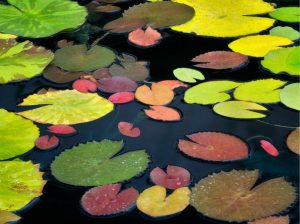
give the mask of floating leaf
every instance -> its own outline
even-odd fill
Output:
[[[204,80],[205,78],[203,74],[199,71],[194,69],[186,68],[178,68],[173,71],[174,76],[181,81],[189,83],[196,83],[198,79],[199,80]]]
[[[53,125],[48,127],[48,131],[54,134],[63,135],[72,135],[77,133],[77,131],[74,127],[67,125],[63,125],[57,124],[59,125]]]
[[[289,39],[294,41],[300,38],[300,32],[296,30],[291,27],[285,26],[276,26],[269,31],[270,35],[274,36],[278,36],[285,37]]]
[[[160,168],[158,167],[155,168],[151,171],[150,176],[151,181],[155,184],[161,186],[165,187],[165,188],[174,190],[179,188],[188,186],[190,182],[190,172],[184,168],[177,166],[168,165],[166,169],[166,172]]]
[[[100,46],[96,45],[92,47],[89,51],[85,45],[74,45],[72,46],[68,46],[58,50],[55,53],[55,57],[53,61],[53,64],[65,70],[73,72],[84,71],[90,71],[109,66],[115,59],[116,57],[115,53],[111,50],[105,47]]]
[[[55,136],[50,137],[47,135],[43,135],[45,136],[42,136],[37,139],[36,138],[35,145],[36,147],[41,150],[50,150],[56,148],[59,144],[59,139]]]
[[[12,161],[6,161],[0,162],[0,210],[13,211],[19,210],[28,204],[34,199],[42,195],[42,191],[46,181],[43,180],[43,173],[39,171],[39,165],[34,165],[31,161],[25,162],[18,160],[14,160]]]
[[[199,64],[194,65],[194,66],[202,68],[219,69],[228,69],[240,67],[248,62],[248,57],[244,55],[238,53],[227,51],[211,51],[213,52],[208,52],[204,54],[201,54],[192,59],[192,62],[196,62],[201,64]]]
[[[8,34],[0,33],[0,39],[16,39],[18,36],[10,34]]]
[[[155,83],[151,84],[151,88],[146,85],[143,85],[137,88],[135,95],[136,99],[141,102],[148,105],[156,105],[156,106],[169,104],[173,99],[174,97],[174,93],[169,87]]]
[[[250,224],[288,224],[290,223],[289,216],[270,216],[270,217],[259,219],[249,222],[247,223]]]
[[[19,106],[26,106],[41,105],[41,107],[34,109],[21,112],[17,113],[29,119],[39,123],[62,124],[70,125],[71,124],[75,124],[92,121],[104,116],[113,110],[113,104],[109,101],[103,98],[96,94],[88,93],[81,93],[75,90],[59,90],[61,91],[49,92],[42,94],[34,94],[27,97]]]
[[[282,89],[278,89],[287,83],[284,81],[272,79],[260,79],[262,80],[257,80],[244,83],[240,85],[235,89],[234,93],[234,97],[239,100],[246,101],[248,101],[260,103],[275,103],[280,102],[280,99],[279,94],[281,90]]]
[[[37,47],[33,45],[30,41],[26,41],[19,43],[13,39],[3,40],[0,39],[0,84],[6,83],[14,81],[18,81],[31,78],[41,73],[46,66],[53,60],[53,52],[49,51],[42,47]],[[1,4],[0,6],[0,12],[1,10]],[[1,12],[0,15],[1,18]]]
[[[121,188],[121,184],[111,184],[107,185],[95,187],[89,190],[82,196],[81,200],[81,204],[84,210],[89,214],[95,216],[103,216],[121,213],[129,211],[135,204],[138,197],[139,193],[136,189],[132,187],[124,190],[120,192]]]
[[[132,43],[141,47],[149,47],[158,44],[162,37],[160,33],[154,29],[152,29],[149,25],[145,31],[142,29],[137,29],[129,33],[128,38],[128,40]]]
[[[36,38],[47,37],[67,29],[76,28],[83,24],[87,15],[86,7],[79,6],[78,3],[71,1],[49,0],[45,1],[46,0],[8,0],[9,5],[0,4],[0,32],[14,34],[19,36]]]
[[[270,51],[264,58],[261,62],[262,66],[267,69],[271,71],[273,73],[278,74],[284,72],[288,73],[290,75],[296,76],[300,76],[300,66],[299,62],[300,58],[300,47],[298,46],[294,46],[296,47],[291,47],[274,50]]]
[[[141,133],[140,129],[136,127],[137,128],[133,128],[133,124],[132,123],[124,122],[119,122],[118,125],[119,132],[123,135],[130,137],[139,137]]]
[[[108,13],[114,13],[120,11],[121,9],[120,7],[113,5],[99,5],[101,6],[97,6],[94,10],[95,12]]]
[[[289,149],[293,152],[299,155],[300,155],[300,128],[296,128],[298,129],[295,129],[291,132],[290,132],[286,141],[286,143]]]
[[[120,93],[116,93],[112,95],[108,98],[108,100],[115,104],[123,104],[128,103],[134,100],[135,98],[135,94],[131,92],[118,92]]]
[[[289,45],[293,44],[293,41],[285,37],[274,36],[268,35],[257,35],[253,36],[249,36],[241,38],[232,42],[228,45],[229,48],[234,51],[245,55],[256,57],[263,57],[269,52],[272,50],[279,49],[280,47]]]
[[[154,218],[172,215],[182,212],[189,204],[189,198],[190,192],[189,188],[185,187],[180,188],[173,191],[168,197],[166,194],[166,188],[159,186],[155,186],[148,188],[141,193],[137,200],[137,208],[142,212],[151,217],[156,217]]]
[[[286,106],[293,109],[298,110],[300,111],[300,100],[299,102],[300,96],[300,83],[293,83],[284,87],[280,93],[280,97],[281,103],[282,103]]]
[[[275,157],[279,156],[279,152],[278,151],[275,147],[274,145],[273,145],[269,142],[265,140],[261,140],[260,143],[261,146],[265,151],[266,152],[270,155]]]
[[[88,74],[84,72],[69,72],[61,69],[53,65],[49,65],[43,72],[43,77],[48,80],[55,83],[66,83],[71,82],[83,76]]]
[[[226,92],[240,85],[240,83],[236,83],[238,82],[223,80],[225,81],[211,81],[202,83],[195,86],[189,89],[185,92],[184,99],[185,102],[191,104],[195,103],[204,105],[213,104],[220,102],[222,102],[231,99],[230,95]]]
[[[173,90],[179,87],[188,87],[188,85],[178,80],[165,80],[157,82],[157,84],[164,85],[168,87]]]
[[[126,92],[135,91],[137,87],[137,86],[136,82],[133,81],[126,77],[116,76],[115,77],[107,78],[103,78],[99,80],[97,85],[99,90],[100,89],[103,92],[111,93]]]
[[[273,11],[275,9],[272,5],[261,0],[241,0],[237,1],[225,0],[172,0],[176,2],[188,5],[195,9],[195,15],[192,20],[181,25],[172,27],[173,30],[189,33],[196,33],[196,35],[222,37],[232,37],[258,33],[269,28],[273,25],[274,21],[273,19],[261,17],[257,17],[256,15],[263,14]]]
[[[209,161],[230,161],[246,159],[249,154],[249,147],[244,141],[237,137],[228,134],[215,132],[199,132],[187,136],[188,140],[180,139],[178,146],[181,152],[185,153],[185,154],[194,158],[197,158]]]
[[[57,42],[57,46],[60,48],[64,48],[65,47],[74,45],[74,41],[70,41],[66,39],[63,39]]]
[[[15,222],[21,219],[22,218],[17,215],[11,212],[5,211],[1,211],[0,209],[0,224],[3,224]]]
[[[97,84],[94,82],[88,80],[82,79],[78,79],[80,80],[76,80],[72,85],[72,88],[75,89],[80,92],[85,93],[92,92],[96,92],[97,90]]]
[[[58,180],[66,184],[81,186],[94,186],[115,183],[128,180],[141,173],[147,168],[149,161],[148,155],[145,150],[140,150],[128,152],[117,156],[114,156],[123,148],[123,141],[117,141],[103,140],[100,142],[96,142],[96,141],[78,145],[69,150],[66,150],[57,157],[55,159],[51,166],[52,175]]]
[[[144,27],[147,23],[147,19],[145,18],[131,18],[121,17],[121,18],[114,20],[106,24],[103,28],[104,30],[108,30],[113,33],[125,33],[130,32],[137,29]]]
[[[259,176],[259,171],[257,170],[252,171],[246,170],[237,171],[233,170],[229,172],[222,172],[210,175],[198,182],[192,190],[191,199],[191,205],[196,208],[196,210],[204,215],[214,219],[230,222],[241,222],[266,217],[282,212],[289,208],[296,198],[296,192],[293,186],[282,177],[269,180],[254,187],[255,184]]]
[[[181,113],[176,110],[172,108],[164,106],[150,106],[150,109],[144,109],[145,114],[149,117],[155,120],[164,121],[179,121],[181,118]]]
[[[272,17],[278,20],[286,22],[300,22],[300,7],[280,7],[282,8],[278,8],[274,11],[268,14]]]
[[[4,160],[18,156],[27,152],[33,148],[35,139],[39,137],[39,130],[36,125],[32,122],[14,114],[3,109],[0,109],[0,160]]]
[[[100,68],[102,69],[98,69],[92,73],[92,76],[96,79],[107,78],[112,76],[110,73],[108,68]]]
[[[224,102],[216,104],[213,108],[214,112],[215,112],[220,115],[227,117],[241,119],[253,119],[266,117],[266,115],[262,113],[255,111],[268,111],[268,109],[256,103],[251,102],[239,101],[226,101],[228,102]]]

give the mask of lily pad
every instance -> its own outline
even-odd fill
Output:
[[[50,137],[47,135],[43,135],[45,136],[42,136],[37,139],[36,138],[35,145],[36,147],[41,150],[50,150],[56,148],[59,144],[59,139],[55,136]]]
[[[281,103],[290,108],[300,111],[300,100],[299,102],[300,96],[300,83],[293,83],[284,87],[280,93],[280,97]]]
[[[270,35],[256,35],[254,36],[249,36],[241,38],[232,42],[228,45],[229,48],[235,52],[237,52],[246,55],[256,57],[264,57],[269,51],[278,49],[281,47],[293,44],[293,41],[285,37],[274,36]]]
[[[18,156],[27,152],[33,148],[34,146],[35,139],[39,137],[39,130],[37,126],[31,121],[25,119],[13,113],[7,111],[3,109],[0,109],[0,124],[1,122],[0,129],[0,160],[4,160]]]
[[[55,53],[55,57],[53,61],[53,64],[65,70],[73,72],[86,71],[90,71],[109,66],[111,64],[112,64],[116,57],[115,53],[111,50],[105,47],[100,46],[96,45],[90,49],[87,49],[86,45],[74,45],[72,46],[68,46],[58,50]]]
[[[232,37],[258,33],[269,28],[273,25],[274,21],[273,19],[255,16],[257,15],[264,14],[272,11],[275,9],[272,5],[261,0],[241,0],[237,1],[225,0],[172,0],[175,2],[185,4],[195,9],[195,16],[188,22],[178,26],[173,26],[172,29],[178,31],[189,33],[195,33],[198,35],[220,37]]]
[[[135,138],[140,136],[141,132],[140,128],[136,127],[131,123],[127,122],[119,122],[118,124],[118,128],[120,133],[125,136],[132,137],[134,137]]]
[[[300,32],[296,30],[291,27],[285,26],[276,26],[269,31],[270,35],[275,36],[279,36],[289,38],[289,39],[294,41],[300,38]]]
[[[15,211],[20,209],[24,207],[28,204],[34,199],[42,195],[42,191],[46,181],[43,180],[43,173],[39,171],[39,164],[34,165],[31,161],[25,162],[18,160],[14,160],[12,161],[8,161],[0,162],[0,190],[1,188],[0,197],[0,210],[11,211]]]
[[[173,71],[174,76],[178,79],[178,80],[189,83],[196,83],[198,79],[199,80],[204,80],[205,78],[203,74],[199,71],[194,69],[186,68],[178,68]]]
[[[295,129],[291,132],[289,134],[286,141],[287,147],[293,152],[299,155],[300,155],[300,128],[296,128],[298,129]]]
[[[189,85],[182,82],[178,80],[162,80],[164,81],[160,81],[156,83],[159,84],[164,85],[172,89],[173,90],[180,87],[185,87],[185,88],[189,86]]]
[[[271,143],[265,140],[261,140],[260,142],[260,146],[264,149],[264,151],[270,155],[275,157],[279,156],[279,152],[275,146]]]
[[[0,82],[1,84],[10,82],[14,81],[18,81],[28,79],[40,74],[48,64],[52,61],[54,56],[52,52],[47,50],[42,47],[37,47],[33,45],[30,41],[26,41],[19,43],[13,39],[3,40],[0,39]]]
[[[199,181],[192,190],[191,199],[191,205],[196,208],[196,210],[204,215],[217,220],[232,222],[239,222],[262,218],[270,216],[284,211],[290,207],[296,199],[297,195],[294,187],[282,177],[272,179],[264,182],[254,187],[259,177],[259,170],[252,170],[254,171],[245,170],[237,171],[233,169],[232,171],[213,174]]]
[[[214,104],[216,103],[225,101],[230,99],[231,97],[227,92],[235,88],[241,84],[236,82],[224,80],[225,81],[211,81],[202,83],[195,86],[189,89],[185,92],[184,99],[185,102],[191,104],[195,103],[203,105]]]
[[[215,112],[220,115],[227,117],[241,119],[254,119],[266,117],[266,115],[262,113],[259,112],[262,111],[268,111],[268,109],[263,106],[253,102],[239,101],[226,101],[228,102],[223,102],[216,104],[213,108],[214,112]]]
[[[106,24],[105,25],[103,28],[105,30],[109,30],[109,32],[116,33],[125,33],[130,32],[143,27],[147,24],[147,19],[145,18],[131,18],[121,17],[121,18],[114,20]]]
[[[134,44],[140,47],[150,47],[155,45],[159,43],[162,38],[161,34],[157,31],[158,30],[153,29],[149,26],[144,32],[144,30],[140,28],[133,31],[129,33],[128,38],[129,42]]]
[[[128,92],[135,91],[137,87],[137,86],[136,82],[132,81],[132,80],[126,77],[118,76],[113,76],[115,77],[107,78],[102,78],[99,80],[98,81],[97,85],[98,89],[102,91],[102,92],[111,93]]]
[[[50,132],[54,134],[61,135],[73,135],[77,133],[77,131],[74,127],[67,125],[52,125],[48,127],[48,132]]]
[[[300,7],[280,7],[282,8],[277,8],[277,9],[270,13],[268,14],[272,17],[278,20],[286,22],[300,22]]]
[[[181,118],[181,113],[177,110],[173,108],[164,106],[150,106],[150,109],[144,109],[145,114],[149,117],[155,120],[164,121],[179,121]]]
[[[71,82],[81,77],[82,76],[89,74],[85,72],[71,72],[63,70],[52,64],[50,64],[43,72],[43,77],[48,80],[55,83],[66,83]]]
[[[72,88],[75,89],[80,92],[85,93],[92,92],[96,92],[97,90],[97,85],[96,83],[89,80],[84,79],[79,79],[74,82],[73,81]]]
[[[237,87],[234,92],[234,97],[239,100],[246,101],[248,101],[260,103],[275,103],[280,102],[280,99],[279,94],[281,90],[282,89],[278,89],[287,83],[284,81],[272,79],[260,79],[262,80],[257,80],[244,83]]]
[[[259,219],[249,222],[247,223],[250,224],[289,224],[290,222],[289,216],[270,216],[270,217]]]
[[[130,92],[120,92],[116,93],[112,95],[108,98],[108,100],[115,104],[123,104],[128,103],[134,101],[135,97],[134,93]]]
[[[0,224],[3,224],[15,222],[21,219],[22,218],[17,215],[11,212],[5,211],[0,210]]]
[[[264,58],[261,62],[262,66],[267,69],[269,70],[273,73],[277,74],[285,72],[286,73],[293,76],[300,76],[300,62],[299,64],[300,58],[300,47],[298,46],[294,46],[296,47],[291,47],[274,50],[270,51]]]
[[[83,24],[87,15],[86,9],[75,2],[66,0],[62,1],[58,0],[21,0],[23,1],[15,0],[8,0],[9,5],[0,4],[0,32],[18,35],[19,36],[36,38],[47,37],[67,29],[76,28]]]
[[[17,113],[29,119],[39,123],[62,124],[75,124],[92,121],[104,116],[113,110],[114,105],[109,101],[103,98],[96,94],[90,93],[81,93],[75,90],[58,90],[60,91],[49,92],[49,91],[44,94],[34,94],[27,97],[19,106],[26,106],[41,105],[37,108]]]
[[[149,161],[149,155],[143,150],[132,151],[116,156],[115,155],[120,152],[123,147],[123,141],[117,141],[103,140],[99,142],[96,141],[78,145],[69,150],[66,150],[57,157],[55,159],[51,165],[51,171],[55,178],[63,183],[78,186],[95,186],[115,183],[128,180],[143,172],[147,168]]]

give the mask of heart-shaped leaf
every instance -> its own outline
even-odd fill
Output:
[[[189,83],[196,83],[198,79],[199,80],[204,80],[205,78],[203,74],[199,71],[194,69],[186,68],[178,68],[173,71],[174,76],[181,81]]]
[[[79,79],[74,82],[73,81],[72,88],[77,90],[78,91],[83,93],[92,92],[96,92],[97,88],[97,84],[94,82],[87,80],[83,79]]]
[[[38,149],[43,150],[50,150],[56,148],[59,144],[59,139],[55,136],[48,137],[50,136],[47,135],[43,135],[45,136],[42,136],[35,140],[35,145]]]
[[[162,37],[160,33],[154,29],[153,29],[149,26],[144,32],[144,30],[139,28],[139,29],[132,31],[128,36],[128,40],[132,43],[141,47],[149,47],[158,44]]]
[[[300,111],[300,100],[299,102],[300,96],[300,83],[293,83],[284,87],[280,93],[280,97],[281,103],[290,108]]]
[[[109,93],[128,92],[135,91],[137,87],[137,86],[136,82],[133,81],[126,77],[116,76],[109,78],[103,78],[99,80],[98,81],[97,85],[99,90],[100,90],[103,92]]]
[[[279,36],[289,38],[289,39],[294,41],[300,38],[300,32],[296,30],[291,27],[285,26],[276,26],[269,31],[270,35],[275,36]]]
[[[108,100],[115,104],[123,104],[131,102],[135,99],[135,94],[131,92],[119,92],[117,93],[116,93],[112,95],[108,98]]]
[[[259,219],[249,222],[247,223],[250,224],[289,224],[290,222],[289,216],[270,216],[270,217]]]
[[[295,129],[291,132],[290,132],[286,141],[286,143],[289,149],[293,152],[299,155],[300,155],[300,137],[299,139],[300,133],[300,128],[296,128],[298,129]]]
[[[179,121],[181,118],[181,114],[175,109],[169,107],[163,106],[150,106],[150,109],[144,109],[145,114],[149,117],[155,120],[164,121]]]
[[[157,84],[164,85],[168,87],[173,90],[179,87],[188,87],[188,85],[178,80],[165,80],[157,82]]]
[[[77,133],[77,131],[74,127],[67,125],[52,125],[48,127],[48,131],[54,134],[63,135],[72,135]]]
[[[282,8],[277,8],[277,9],[270,13],[268,14],[272,17],[278,20],[286,22],[300,22],[300,7],[280,7]]]
[[[126,122],[119,122],[118,125],[119,132],[123,135],[130,137],[139,137],[141,133],[140,129],[136,127],[134,128],[132,123]]]
[[[143,172],[147,168],[149,161],[149,155],[143,150],[132,151],[116,156],[115,155],[120,152],[123,146],[123,141],[118,141],[103,140],[99,142],[92,142],[81,144],[63,152],[57,157],[56,157],[51,166],[52,175],[58,180],[63,183],[78,186],[95,186],[115,183],[128,180]]]

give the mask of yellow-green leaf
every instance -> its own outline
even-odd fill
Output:
[[[0,33],[0,39],[14,39],[18,37],[16,35],[8,34]]]
[[[189,83],[194,83],[198,81],[196,80],[204,80],[205,78],[203,74],[199,71],[194,69],[186,68],[178,68],[173,71],[174,76],[178,79],[178,80]]]
[[[244,83],[237,87],[234,92],[234,97],[239,100],[246,101],[248,101],[260,103],[275,103],[280,102],[280,99],[279,94],[281,90],[280,87],[286,84],[286,82],[284,81],[272,79],[262,79]]]
[[[246,55],[256,57],[264,57],[269,51],[277,49],[283,46],[287,46],[288,45],[293,44],[293,41],[285,37],[274,36],[268,35],[256,35],[254,36],[249,36],[241,38],[232,42],[228,45],[230,49],[231,49],[236,52]]]
[[[300,83],[293,83],[284,87],[280,93],[280,99],[283,104],[288,107],[300,111]]]
[[[96,94],[92,93],[82,93],[75,90],[63,90],[59,91],[48,92],[44,94],[34,94],[27,97],[19,106],[23,106],[42,105],[39,108],[17,113],[27,118],[39,123],[62,124],[74,124],[92,121],[97,119],[107,114],[113,110],[113,104],[109,101],[103,98]]]
[[[19,216],[11,212],[5,211],[0,210],[0,224],[4,224],[14,222],[19,220],[20,218]]]

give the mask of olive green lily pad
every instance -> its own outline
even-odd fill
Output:
[[[186,91],[184,96],[184,100],[186,103],[193,104],[193,103],[205,105],[219,103],[217,102],[222,102],[230,99],[231,97],[227,92],[235,88],[241,84],[236,82],[224,80],[225,81],[211,81],[202,83],[195,86],[191,88]]]
[[[96,141],[78,145],[62,153],[57,157],[55,159],[51,165],[51,169],[52,173],[56,179],[63,183],[78,186],[96,186],[115,183],[125,181],[130,179],[143,172],[148,167],[149,157],[145,150],[132,151],[116,156],[116,154],[120,152],[123,147],[123,141],[103,140],[99,142]]]
[[[3,109],[0,109],[0,160],[4,160],[18,156],[27,152],[33,148],[34,146],[35,139],[39,137],[39,130],[35,124],[31,121],[25,119],[11,112],[9,112]]]
[[[287,83],[284,81],[272,79],[262,79],[244,83],[237,87],[234,92],[234,97],[239,100],[246,101],[248,101],[260,103],[275,103],[280,102],[279,94],[281,90],[282,89],[278,89]]]
[[[47,37],[67,29],[76,28],[83,24],[87,15],[87,11],[85,7],[79,6],[76,2],[68,0],[21,0],[8,0],[9,5],[0,4],[0,32],[18,35],[19,36],[36,38]]]
[[[294,41],[300,38],[300,32],[296,30],[291,27],[287,26],[276,26],[269,31],[270,35],[275,36],[279,36],[289,38],[289,39]]]
[[[15,211],[21,209],[31,202],[33,199],[42,195],[42,191],[46,181],[43,180],[43,173],[39,171],[39,165],[37,164],[35,165],[30,161],[25,162],[20,160],[14,160],[12,161],[6,161],[0,162],[0,210],[9,211]]]
[[[274,50],[270,51],[264,58],[261,62],[262,66],[267,69],[271,71],[273,73],[277,74],[285,72],[286,73],[293,76],[300,76],[300,47],[298,46],[294,46],[296,47],[291,47]]]
[[[286,22],[300,22],[300,7],[280,7],[282,8],[278,8],[274,11],[269,14],[272,17],[278,20]]]
[[[38,47],[34,46],[30,41],[26,41],[19,43],[12,39],[0,40],[0,82],[1,84],[10,82],[14,81],[18,81],[31,78],[41,73],[48,64],[52,61],[54,56],[52,52],[47,50],[42,47]]]
[[[86,45],[75,45],[71,46],[68,46],[58,50],[55,53],[55,57],[53,63],[57,66],[65,70],[73,72],[86,71],[90,71],[109,66],[115,59],[116,57],[115,53],[111,50],[105,47],[100,46],[96,45],[90,49],[87,49]]]
[[[284,87],[280,93],[280,99],[283,104],[288,107],[300,111],[300,83],[293,83]]]

